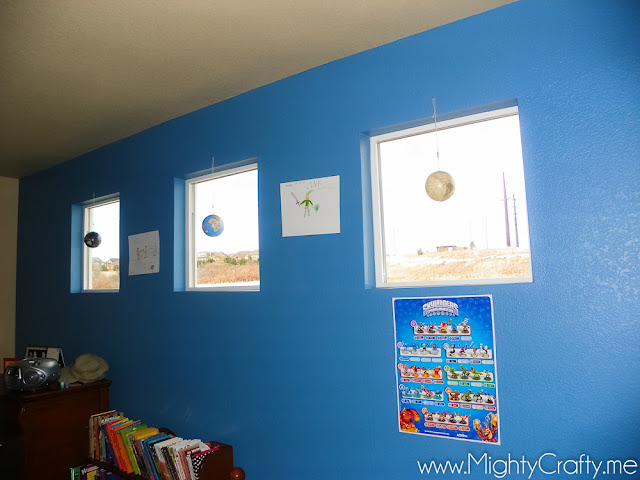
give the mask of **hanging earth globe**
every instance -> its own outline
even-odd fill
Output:
[[[213,214],[208,216],[203,220],[202,225],[203,232],[208,236],[213,237],[219,236],[224,230],[224,225],[223,220],[218,216]]]
[[[429,175],[425,184],[425,190],[429,197],[436,201],[444,201],[450,198],[455,191],[455,182],[449,173],[442,171],[436,171]]]
[[[90,232],[85,235],[84,240],[85,245],[90,248],[94,248],[98,247],[101,243],[101,236],[96,232]]]

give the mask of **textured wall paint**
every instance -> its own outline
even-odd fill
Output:
[[[29,344],[62,344],[69,359],[89,350],[109,360],[113,406],[153,424],[169,426],[183,435],[209,437],[234,444],[236,460],[252,479],[312,480],[359,479],[384,480],[421,478],[415,460],[464,460],[467,453],[534,458],[549,450],[566,459],[585,453],[600,459],[633,457],[640,442],[638,408],[640,354],[637,314],[638,297],[640,102],[638,2],[525,0],[306,72],[177,119],[22,181],[20,196],[18,279],[18,350]],[[434,96],[442,114],[513,99],[519,104],[528,199],[534,280],[533,284],[386,290],[364,289],[365,250],[361,166],[361,133],[430,116],[430,98]],[[391,300],[395,296],[488,294],[493,294],[500,382],[502,445],[492,447],[398,433]],[[174,292],[174,179],[208,167],[212,153],[220,164],[258,156],[262,287],[259,293]],[[162,268],[160,274],[122,278],[119,294],[69,294],[70,209],[72,203],[118,191],[121,196],[121,262],[127,265],[126,235],[160,229]],[[342,231],[339,235],[281,238],[279,182],[340,174]]]
[[[0,177],[0,252],[2,252],[2,261],[0,269],[0,358],[14,356],[15,338],[16,285],[17,242],[19,183],[16,179]]]

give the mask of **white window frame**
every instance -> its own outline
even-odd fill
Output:
[[[82,269],[83,267],[82,282],[82,292],[101,293],[114,293],[119,292],[119,289],[92,289],[92,272],[91,249],[86,246],[83,241],[82,249],[83,249]],[[92,224],[92,209],[114,203],[120,203],[119,194],[114,196],[109,196],[100,200],[91,201],[89,204],[84,205],[83,210],[83,237],[92,230],[89,229]]]
[[[213,291],[260,291],[260,285],[236,285],[232,286],[226,285],[217,286],[213,285],[205,287],[196,287],[195,235],[196,227],[200,229],[200,222],[195,220],[195,186],[200,183],[227,176],[230,176],[247,172],[257,170],[258,166],[256,161],[247,165],[215,171],[212,173],[195,177],[187,180],[185,189],[186,199],[185,203],[186,207],[186,249],[185,268],[186,280],[185,287],[186,291],[210,292]]]
[[[384,221],[382,211],[382,190],[380,166],[380,155],[379,144],[412,136],[433,132],[435,128],[434,123],[399,130],[370,137],[371,176],[373,221],[375,276],[375,288],[410,288],[467,285],[479,285],[525,283],[531,283],[533,279],[531,271],[527,277],[484,279],[472,279],[408,282],[386,282],[386,270],[384,236]],[[519,115],[518,106],[513,106],[450,119],[438,122],[438,131],[470,124],[512,116]]]

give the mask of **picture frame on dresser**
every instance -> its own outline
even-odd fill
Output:
[[[26,348],[25,358],[35,357],[38,358],[52,358],[58,361],[61,368],[65,367],[65,363],[62,348],[58,347],[38,346],[30,346]]]

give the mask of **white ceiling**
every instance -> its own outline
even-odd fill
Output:
[[[515,1],[510,0],[125,0],[0,0],[0,176],[19,178],[47,168],[176,117],[314,67]]]

